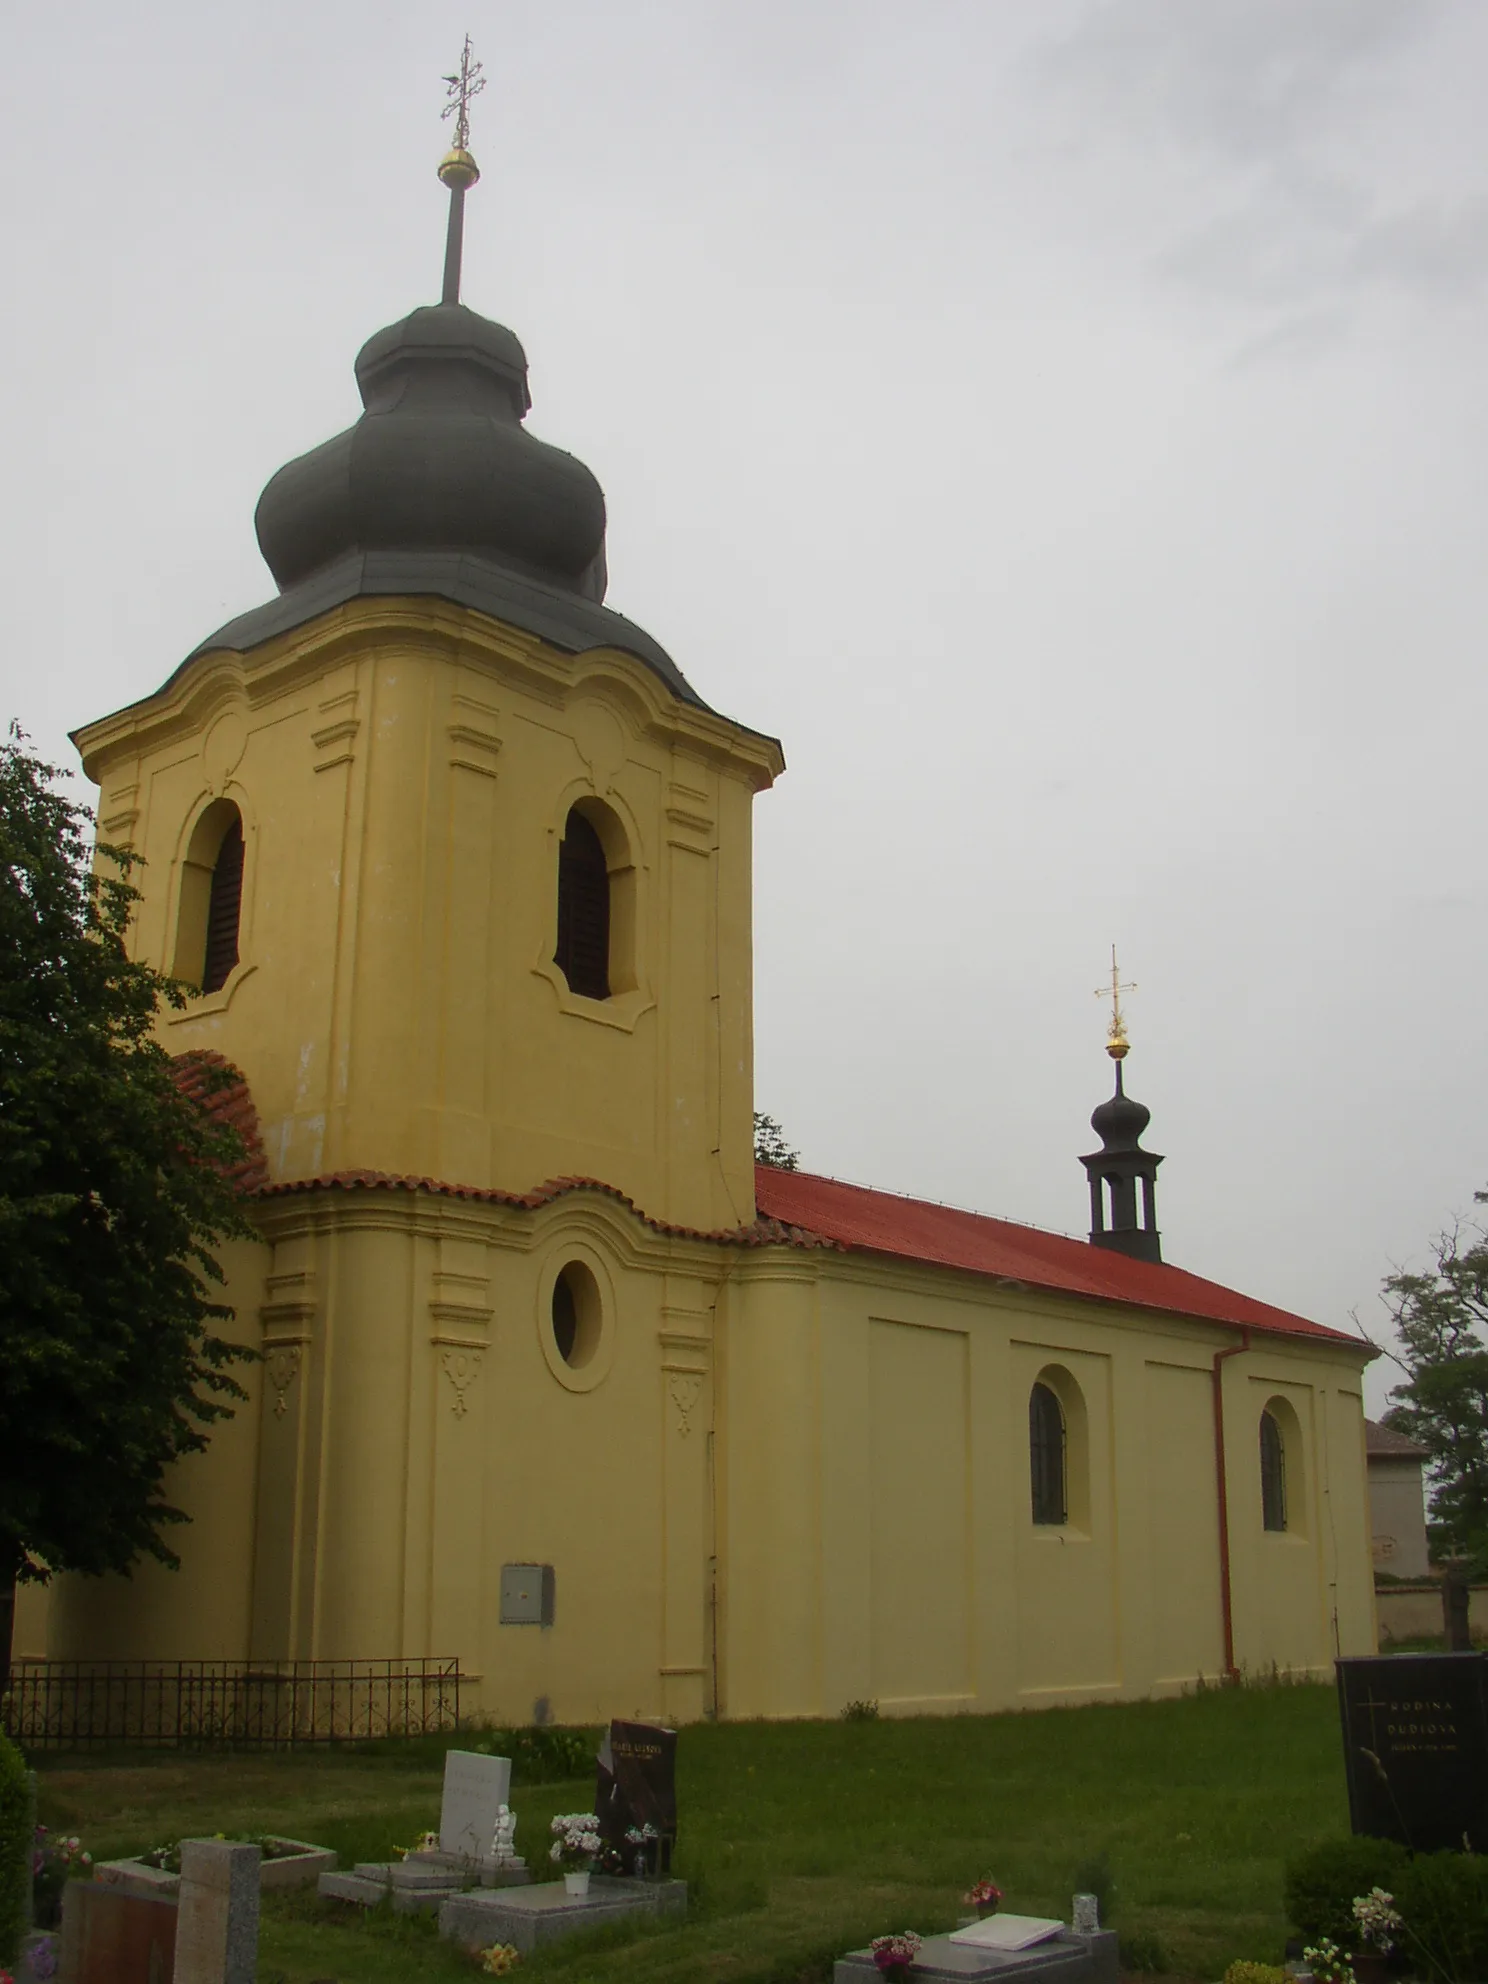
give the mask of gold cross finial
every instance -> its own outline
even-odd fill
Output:
[[[471,100],[485,88],[481,63],[472,59],[470,37],[466,34],[458,72],[445,77],[449,100],[441,114],[442,119],[455,118],[454,145],[438,166],[438,176],[450,193],[442,303],[457,306],[459,298],[463,237],[463,204],[465,192],[479,180],[479,169],[469,150],[469,112]]]
[[[464,153],[469,147],[469,111],[471,100],[485,88],[482,63],[473,59],[469,34],[464,40],[459,71],[445,78],[449,100],[441,114],[442,119],[456,118],[453,150]]]
[[[1116,948],[1113,943],[1111,954],[1111,969],[1109,986],[1103,985],[1095,989],[1095,996],[1104,999],[1109,996],[1111,1004],[1111,1017],[1107,1043],[1107,1053],[1116,1061],[1121,1061],[1129,1051],[1125,1018],[1120,1005],[1120,994],[1138,989],[1134,982],[1122,983],[1119,978]]]

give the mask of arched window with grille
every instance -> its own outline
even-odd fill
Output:
[[[244,855],[244,840],[241,815],[235,814],[223,837],[213,867],[209,892],[202,989],[205,994],[221,988],[238,962]]]
[[[245,832],[239,808],[230,800],[218,799],[205,809],[193,828],[182,864],[173,975],[204,995],[221,990],[239,963],[245,860]]]
[[[1036,1525],[1063,1526],[1068,1522],[1068,1447],[1065,1414],[1059,1398],[1050,1386],[1036,1381],[1029,1396],[1029,1419],[1032,1519]]]
[[[1285,1443],[1281,1426],[1275,1413],[1268,1408],[1262,1411],[1260,1422],[1260,1459],[1263,1526],[1266,1531],[1283,1532],[1288,1529]]]
[[[569,811],[559,852],[557,938],[554,960],[575,995],[602,1001],[610,997],[610,948],[611,894],[609,868],[604,846],[596,827],[577,806]]]

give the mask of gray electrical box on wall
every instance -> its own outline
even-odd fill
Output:
[[[554,1571],[551,1565],[527,1564],[510,1564],[502,1567],[500,1586],[500,1624],[552,1626],[554,1617]]]

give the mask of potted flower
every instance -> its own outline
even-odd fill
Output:
[[[914,1931],[905,1931],[874,1938],[870,1946],[875,1966],[885,1978],[904,1984],[921,1947],[921,1938]]]
[[[601,1851],[601,1840],[597,1815],[591,1813],[559,1814],[551,1820],[551,1830],[556,1836],[550,1850],[551,1860],[562,1868],[566,1892],[571,1896],[582,1896],[588,1893],[591,1870]]]
[[[974,1909],[979,1920],[996,1914],[1003,1897],[1003,1892],[989,1877],[977,1882],[962,1898],[964,1904]]]
[[[1371,1947],[1361,1950],[1352,1957],[1352,1967],[1359,1984],[1385,1984],[1388,1970],[1387,1960],[1395,1945],[1395,1933],[1403,1927],[1403,1918],[1395,1908],[1392,1894],[1376,1886],[1368,1894],[1354,1898],[1350,1907],[1363,1942]]]

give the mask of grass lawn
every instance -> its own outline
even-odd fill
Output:
[[[1336,1695],[1329,1686],[1212,1691],[1182,1700],[983,1717],[844,1723],[730,1724],[688,1727],[679,1745],[680,1871],[694,1886],[688,1922],[657,1932],[572,1942],[523,1962],[523,1975],[573,1984],[818,1984],[835,1954],[888,1929],[953,1927],[963,1889],[991,1873],[1016,1911],[1065,1915],[1080,1862],[1105,1853],[1115,1878],[1114,1915],[1128,1965],[1212,1980],[1237,1955],[1279,1961],[1287,1928],[1281,1910],[1282,1862],[1299,1847],[1348,1829]],[[437,1752],[414,1746],[402,1753],[223,1757],[157,1753],[95,1761],[39,1757],[42,1820],[83,1834],[95,1857],[111,1857],[188,1833],[279,1831],[337,1848],[345,1862],[383,1856],[437,1821],[441,1775]],[[328,1909],[311,1896],[266,1897],[259,1974],[262,1984],[431,1984],[474,1974],[421,1920]],[[538,1861],[554,1811],[588,1808],[593,1780],[514,1788],[519,1850]]]

